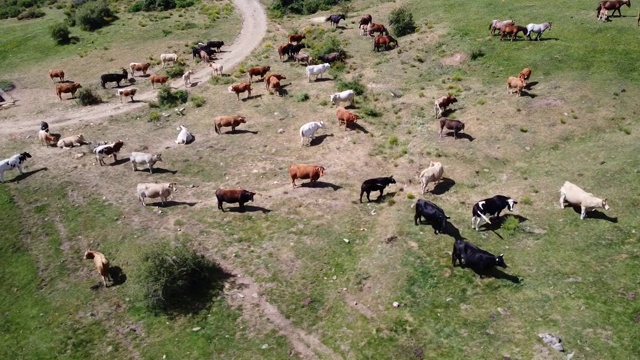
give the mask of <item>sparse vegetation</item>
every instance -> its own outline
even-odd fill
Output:
[[[1,89],[6,92],[13,90],[15,88],[15,84],[11,81],[7,80],[0,80],[0,89]]]
[[[360,96],[361,96],[365,93],[366,89],[366,87],[361,83],[359,79],[356,78],[349,81],[341,81],[343,80],[338,81],[337,86],[338,91],[342,91],[350,89],[354,91],[355,95]]]
[[[305,92],[300,93],[296,94],[295,98],[296,102],[304,102],[310,99],[309,95]]]
[[[372,117],[378,117],[382,116],[382,112],[378,110],[375,106],[371,107],[372,106],[363,106],[362,109],[362,113],[367,116]]]
[[[269,7],[269,14],[273,17],[281,17],[289,13],[296,14],[312,14],[318,11],[325,11],[331,9],[331,7],[344,2],[339,0],[274,0]]]

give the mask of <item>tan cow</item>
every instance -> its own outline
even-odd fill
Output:
[[[298,179],[310,179],[309,183],[315,182],[324,174],[325,168],[321,166],[311,165],[293,164],[295,165],[291,165],[289,171],[293,189],[296,187],[295,180]]]
[[[155,88],[155,83],[163,85],[169,80],[168,76],[154,74],[149,77],[153,88]]]
[[[73,99],[75,96],[75,94],[79,88],[83,88],[82,87],[79,83],[70,83],[72,84],[68,84],[56,85],[56,93],[60,100],[62,100],[62,96],[61,98],[62,93],[71,93]]]
[[[522,79],[514,77],[509,77],[507,83],[507,93],[510,94],[514,92],[510,90],[515,88],[515,92],[519,95],[517,96],[521,96],[521,93],[525,85],[525,81]]]
[[[251,89],[251,84],[247,82],[246,82],[238,84],[229,86],[227,90],[231,93],[236,93],[238,100],[240,100],[239,98],[239,94],[244,92],[248,92],[248,94],[247,98],[251,97],[251,93],[252,87]]]
[[[354,123],[356,123],[359,118],[358,115],[352,113],[347,110],[343,107],[338,107],[336,111],[336,114],[340,127],[343,123],[345,126],[345,131]]]
[[[60,82],[64,82],[64,80],[65,74],[63,70],[59,69],[53,69],[49,70],[49,75],[52,81],[52,82],[56,82],[53,79],[57,77],[58,78],[60,79]]]
[[[246,118],[243,116],[219,116],[214,118],[214,122],[215,130],[217,134],[221,134],[221,127],[231,127],[231,132],[235,132],[235,128],[241,124],[246,122]]]

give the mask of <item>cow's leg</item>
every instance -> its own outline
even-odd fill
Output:
[[[419,213],[416,212],[415,216],[414,214],[414,224],[417,226],[419,222],[420,218],[421,217]]]
[[[378,198],[378,199],[382,199],[383,197],[383,193],[384,189],[382,189],[380,190],[380,194]]]
[[[361,190],[359,202],[362,203],[362,197],[365,192],[364,190]]]
[[[564,205],[566,197],[566,194],[562,192],[561,191],[560,201],[559,199],[561,209],[564,209],[565,206]]]
[[[24,174],[23,170],[22,169],[21,165],[18,165],[17,168],[20,174]]]
[[[587,211],[586,207],[582,206],[581,207],[581,214],[580,219],[583,220],[585,218],[586,214],[586,209]]]
[[[245,209],[244,202],[239,202],[239,208],[240,212],[245,212]]]

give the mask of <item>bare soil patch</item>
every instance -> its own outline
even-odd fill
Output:
[[[460,66],[468,57],[468,55],[463,53],[457,53],[453,55],[453,56],[441,59],[441,63],[444,65],[456,66]]]

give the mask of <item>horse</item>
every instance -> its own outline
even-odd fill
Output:
[[[359,29],[360,27],[361,29],[362,25],[367,25],[372,22],[372,16],[369,14],[368,14],[364,16],[360,19],[359,25]]]
[[[341,19],[342,20],[346,20],[346,15],[344,14],[333,14],[331,15],[325,19],[325,23],[326,21],[330,21],[332,26],[336,26],[337,27]]]
[[[612,15],[611,13],[612,18],[614,16],[616,11],[618,12],[620,17],[622,16],[620,10],[623,5],[627,5],[630,9],[630,0],[624,0],[622,1],[601,1],[598,6],[597,9],[596,17],[599,17],[601,9],[604,8],[607,10],[613,10]]]
[[[539,40],[543,32],[547,29],[551,30],[552,22],[545,22],[547,23],[539,24],[534,24],[532,23],[527,25],[526,28],[527,32],[526,35],[529,40],[532,40],[530,34],[531,36],[531,32],[534,32],[538,34],[535,39],[535,40]]]
[[[385,36],[381,35],[377,35],[374,40],[374,51],[379,51],[381,46],[384,46],[385,50],[389,50],[389,45],[394,42],[394,48],[399,46],[398,45],[398,41],[396,39],[389,35]]]
[[[373,37],[375,32],[377,32],[382,35],[389,35],[389,34],[385,26],[381,24],[376,24],[372,22],[367,26],[367,31],[369,35]]]
[[[492,21],[489,27],[490,33],[491,36],[496,35],[496,29],[499,34],[500,32],[502,27],[507,25],[511,25],[512,27],[516,23],[512,20],[506,20],[502,21],[498,20],[492,20]]]
[[[507,25],[502,27],[500,41],[503,41],[504,36],[508,34],[509,35],[511,36],[511,41],[512,41],[516,38],[518,33],[521,32],[524,34],[527,34],[527,28],[522,26],[512,25]]]

